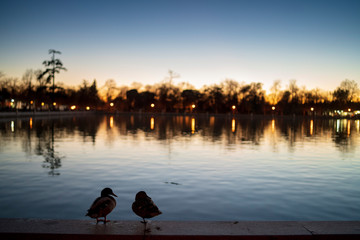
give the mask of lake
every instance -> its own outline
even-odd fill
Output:
[[[141,220],[131,211],[131,205],[137,192],[144,189],[163,213],[154,220],[300,220],[360,220],[360,143],[359,120],[308,118],[281,118],[241,116],[199,116],[125,115],[101,115],[89,114],[82,116],[10,118],[0,120],[0,207],[0,218],[90,219],[85,214],[90,205],[104,187],[111,187],[118,196],[116,209],[107,217],[111,220]]]

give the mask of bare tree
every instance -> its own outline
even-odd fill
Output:
[[[281,80],[275,80],[273,83],[272,87],[270,88],[270,92],[269,96],[270,104],[275,105],[280,101],[281,97]]]
[[[359,88],[357,82],[354,80],[352,80],[346,79],[342,81],[339,88],[344,90],[347,91],[348,91],[348,100],[351,102],[356,100],[358,95],[359,95]]]
[[[105,91],[106,101],[109,102],[113,100],[111,99],[114,99],[117,94],[116,95],[117,89],[115,80],[111,79],[109,79],[105,82],[104,89],[105,87]]]

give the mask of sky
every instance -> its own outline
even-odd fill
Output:
[[[171,70],[180,75],[173,83],[187,82],[199,89],[204,85],[218,84],[226,79],[231,79],[240,82],[262,82],[265,89],[269,89],[275,80],[281,80],[283,90],[291,79],[295,79],[298,85],[311,89],[333,90],[345,79],[355,80],[360,86],[360,1],[356,0],[236,0],[184,0],[110,1],[74,0],[70,1],[10,0],[1,0],[0,5],[0,71],[9,77],[21,77],[27,69],[44,69],[42,62],[50,59],[49,49],[60,50],[62,54],[57,56],[68,70],[56,75],[56,80],[64,83],[69,86],[78,86],[85,80],[92,82],[95,78],[99,87],[109,79],[115,80],[118,86],[125,85],[130,86],[133,81],[151,85],[163,81]]]

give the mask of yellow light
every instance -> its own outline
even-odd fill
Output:
[[[314,108],[312,107],[309,109],[312,111],[314,111]]]
[[[53,106],[56,106],[56,102],[53,102]]]
[[[195,132],[195,125],[196,121],[195,123],[195,118],[192,118],[191,121],[191,133],[194,134]]]
[[[194,105],[193,103],[191,107],[194,109],[196,107],[195,103]]]
[[[275,106],[272,106],[272,110],[274,111],[276,109]]]
[[[348,112],[351,112],[351,109],[349,107]]]
[[[43,103],[42,101],[41,106],[44,106],[44,102]]]
[[[153,109],[155,106],[155,104],[153,103],[150,105]]]
[[[31,119],[30,117],[29,126],[30,124],[30,129],[32,129],[33,123],[32,117]]]
[[[236,130],[236,122],[234,118],[232,120],[232,132],[234,133]]]
[[[151,117],[150,122],[150,129],[153,130],[154,130],[154,117]]]
[[[90,107],[88,106],[87,105],[86,110],[90,110]]]
[[[235,104],[234,106],[233,104],[232,109],[235,110],[236,108]]]
[[[110,118],[109,124],[111,129],[112,127],[113,129],[114,124],[114,120],[112,115]]]
[[[110,106],[113,107],[114,105],[113,101],[112,103],[111,101]]]
[[[76,108],[75,104],[74,106],[73,104],[71,107],[71,110],[75,110]]]
[[[31,104],[35,103],[31,100],[30,103]]]

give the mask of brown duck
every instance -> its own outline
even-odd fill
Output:
[[[97,222],[102,221],[104,222],[104,224],[110,220],[106,220],[106,216],[114,209],[116,205],[116,201],[112,196],[118,197],[116,196],[110,188],[104,188],[101,192],[101,196],[95,199],[95,200],[88,210],[88,213],[85,215],[92,218],[96,218]],[[104,219],[102,220],[98,219],[103,217]]]
[[[144,191],[141,191],[136,194],[135,200],[132,205],[132,209],[135,214],[139,216],[143,219],[142,223],[146,223],[145,218],[151,218],[156,216],[162,214],[162,213],[154,203],[152,200]]]

